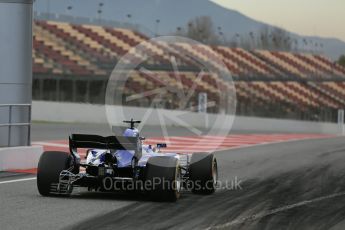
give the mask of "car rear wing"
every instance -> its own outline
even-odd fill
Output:
[[[101,149],[124,150],[133,150],[138,151],[138,145],[139,141],[138,137],[111,136],[105,137],[97,135],[79,134],[72,134],[69,138],[69,145],[71,153],[76,151],[79,148],[90,148]]]

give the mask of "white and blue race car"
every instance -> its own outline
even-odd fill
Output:
[[[53,151],[44,152],[41,157],[38,164],[37,185],[39,193],[44,196],[61,195],[69,195],[73,192],[73,187],[87,187],[89,191],[111,192],[124,191],[129,191],[141,192],[147,194],[154,200],[159,200],[176,201],[180,196],[182,190],[189,190],[195,193],[202,194],[211,194],[215,191],[218,175],[217,162],[214,154],[208,153],[179,154],[177,153],[161,153],[159,149],[167,147],[165,143],[159,143],[155,146],[143,144],[144,138],[139,135],[139,131],[134,127],[136,123],[141,123],[132,119],[124,122],[130,124],[130,127],[125,130],[122,136],[114,136],[104,137],[96,135],[78,134],[72,134],[69,138],[70,153]],[[86,161],[82,162],[78,153],[78,148],[87,148]],[[85,170],[80,170],[80,168],[85,168]]]

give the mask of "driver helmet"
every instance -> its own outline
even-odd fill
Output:
[[[123,136],[128,137],[137,137],[139,136],[139,132],[138,130],[134,128],[135,129],[132,129],[128,128],[124,131]]]

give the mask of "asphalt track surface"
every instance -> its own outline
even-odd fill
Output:
[[[152,202],[139,195],[92,193],[77,189],[71,197],[41,197],[38,193],[33,175],[0,172],[0,229],[139,229],[277,229],[345,229],[345,137],[339,137],[330,138],[278,143],[224,151],[216,153],[222,187],[214,194],[210,196],[195,195],[188,192],[183,193],[181,199],[175,203],[164,203]],[[55,130],[51,131],[52,126],[40,124],[33,127],[33,140],[60,139],[71,130],[64,125],[55,125]],[[91,130],[96,132],[101,130],[93,127],[75,126],[73,129]],[[236,188],[231,184],[234,180],[241,185]],[[22,180],[9,183],[5,181]],[[152,135],[158,134],[151,130]],[[175,136],[179,133],[177,128]]]

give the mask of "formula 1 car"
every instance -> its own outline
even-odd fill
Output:
[[[90,191],[110,192],[123,191],[132,191],[144,193],[150,196],[153,200],[176,201],[180,196],[182,190],[188,190],[198,194],[211,194],[215,191],[218,175],[217,162],[214,154],[208,153],[179,154],[177,153],[161,153],[160,149],[166,147],[166,143],[159,143],[155,146],[144,144],[145,138],[140,136],[138,130],[134,126],[141,121],[131,120],[123,122],[130,124],[130,127],[125,130],[122,136],[112,136],[104,137],[96,135],[76,134],[72,134],[69,138],[69,145],[70,153],[53,151],[44,152],[40,158],[38,165],[37,180],[37,185],[39,193],[44,196],[70,195],[74,187],[86,187]],[[82,162],[77,148],[89,149],[86,152],[86,160]]]

